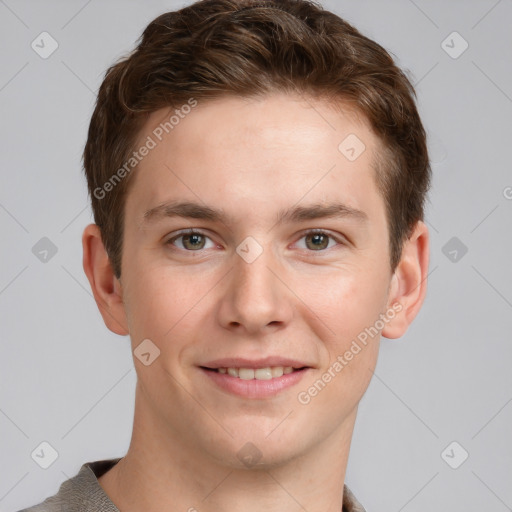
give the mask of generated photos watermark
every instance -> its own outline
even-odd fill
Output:
[[[151,135],[148,135],[144,143],[135,151],[133,151],[132,156],[100,187],[96,187],[93,192],[95,198],[101,200],[105,198],[107,194],[113,190],[117,184],[129,174],[164,138],[168,134],[187,116],[198,103],[196,99],[190,98],[186,104],[182,105],[179,109],[175,109],[175,115],[171,115],[168,120],[162,122],[153,130]]]
[[[381,313],[372,326],[366,328],[358,334],[357,339],[352,340],[350,348],[345,351],[343,355],[338,355],[336,359],[322,375],[306,390],[298,393],[297,398],[300,404],[305,405],[309,404],[313,398],[317,396],[349,363],[367,345],[368,341],[380,333],[387,323],[395,317],[403,308],[402,303],[396,302],[387,310],[385,314]]]

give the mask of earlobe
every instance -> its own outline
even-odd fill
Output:
[[[392,308],[396,313],[386,325],[382,331],[381,336],[392,339],[399,338],[404,335],[410,325],[420,310],[426,296],[429,259],[429,233],[426,225],[423,221],[418,221],[409,240],[405,243],[402,253],[402,257],[392,277],[388,300],[388,309]]]
[[[82,236],[83,256],[83,267],[89,281],[94,298],[105,323],[109,330],[120,335],[127,335],[129,333],[125,309],[122,294],[122,288],[119,280],[115,276],[106,251],[103,244],[99,227],[95,224],[90,224],[85,228]]]

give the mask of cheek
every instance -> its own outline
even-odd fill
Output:
[[[364,278],[355,273],[324,287],[328,292],[315,295],[315,305],[310,303],[311,310],[319,312],[320,321],[315,321],[318,328],[316,335],[322,340],[321,354],[323,353],[321,368],[305,383],[302,389],[303,394],[297,398],[301,404],[310,402],[324,414],[326,410],[334,423],[341,421],[357,404],[365,392],[371,380],[378,356],[380,341],[380,331],[374,327],[382,310],[386,287],[384,282],[375,281],[369,274],[361,274]]]
[[[130,320],[133,328],[131,335],[135,345],[137,340],[149,338],[164,352],[171,348],[175,349],[179,348],[183,333],[189,333],[187,343],[190,344],[190,333],[194,332],[201,323],[198,316],[202,310],[202,300],[208,293],[212,286],[209,280],[203,276],[198,278],[197,273],[189,276],[178,269],[171,269],[165,266],[155,267],[146,263],[145,271],[133,274],[136,278],[131,281],[128,293],[129,311]]]
[[[344,271],[333,271],[328,275],[322,276],[318,275],[310,281],[314,285],[307,288],[302,287],[301,296],[305,297],[305,304],[310,311],[309,316],[313,313],[318,317],[321,332],[318,332],[319,337],[325,341],[331,359],[343,353],[351,343],[362,332],[374,325],[386,302],[386,296],[387,284],[378,271],[360,267],[348,269]]]

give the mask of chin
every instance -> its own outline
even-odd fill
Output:
[[[301,433],[294,436],[288,427],[278,434],[276,427],[279,423],[274,420],[271,429],[267,428],[267,422],[264,423],[265,428],[256,426],[253,419],[245,427],[235,430],[231,424],[228,430],[238,432],[233,438],[227,436],[212,445],[211,440],[207,450],[217,462],[232,469],[245,469],[252,470],[273,468],[284,465],[302,455],[307,449],[308,445],[315,446],[315,439],[306,440],[303,428]],[[212,446],[217,448],[212,452]]]

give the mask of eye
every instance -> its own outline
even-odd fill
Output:
[[[304,233],[300,240],[305,239],[305,248],[314,251],[322,251],[331,248],[336,245],[336,243],[343,245],[343,242],[338,238],[324,231],[312,229]],[[329,246],[329,239],[334,243]]]
[[[186,229],[178,232],[166,241],[165,244],[175,246],[182,250],[189,252],[194,252],[215,247],[215,243],[206,234],[199,230],[195,229]],[[331,248],[337,245],[345,245],[341,237],[337,237],[325,231],[317,229],[312,229],[302,234],[301,240],[305,239],[305,246],[299,247],[312,252],[321,252]],[[211,245],[207,247],[207,240],[210,240]]]
[[[203,249],[205,249],[206,240],[210,238],[200,231],[191,229],[183,230],[174,236],[170,238],[166,241],[166,245],[175,245],[174,242],[178,240],[182,239],[180,249],[191,252]],[[206,248],[210,248],[214,246],[213,241],[211,246]]]

